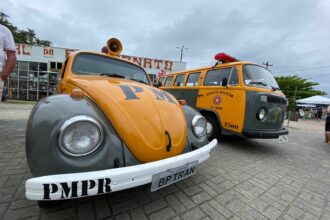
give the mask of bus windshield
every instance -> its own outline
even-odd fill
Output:
[[[80,75],[100,75],[114,77],[123,78],[140,82],[147,84],[150,84],[149,80],[146,73],[143,68],[137,66],[127,62],[100,55],[83,53],[78,55],[74,61],[73,68],[73,73]]]
[[[280,89],[275,79],[270,71],[263,67],[255,65],[249,64],[248,65],[244,65],[243,69],[244,77],[244,81],[245,85],[258,87],[269,88],[270,88],[274,90]]]

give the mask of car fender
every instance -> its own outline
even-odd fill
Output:
[[[58,95],[54,96],[50,96],[38,102],[34,107],[29,118],[26,131],[26,149],[27,161],[31,171],[34,176],[40,176],[54,174],[58,174],[78,172],[82,172],[114,168],[118,164],[124,166],[126,162],[132,164],[140,164],[132,157],[128,155],[129,161],[124,161],[125,153],[130,154],[128,150],[124,150],[125,146],[113,128],[110,122],[99,108],[89,98],[85,97],[81,99],[75,99],[68,95]],[[73,157],[62,152],[58,144],[59,130],[65,121],[77,115],[86,115],[92,117],[101,124],[104,133],[104,137],[100,146],[96,151],[89,155],[81,157]]]

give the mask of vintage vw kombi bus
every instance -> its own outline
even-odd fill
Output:
[[[150,183],[153,191],[185,178],[195,173],[198,165],[210,157],[217,144],[216,140],[208,142],[206,134],[206,119],[199,113],[182,102],[177,101],[173,96],[166,92],[153,87],[145,71],[140,66],[117,57],[123,48],[120,41],[112,38],[107,43],[108,54],[94,52],[82,51],[71,53],[67,58],[60,73],[57,91],[58,95],[48,97],[38,102],[33,109],[28,122],[26,136],[26,151],[27,159],[31,172],[36,177],[26,180],[26,195],[28,199],[39,200],[39,205],[44,205],[46,201],[76,198],[112,192]]]
[[[220,53],[215,56],[217,62],[214,66],[199,68],[166,75],[158,78],[159,87],[165,91],[169,92],[177,98],[186,100],[187,104],[197,109],[208,121],[208,135],[211,139],[220,137],[221,134],[226,133],[238,135],[251,138],[280,138],[287,139],[288,130],[282,127],[287,105],[287,101],[284,95],[280,90],[278,85],[272,74],[269,70],[262,66],[249,62],[240,61],[224,53]]]

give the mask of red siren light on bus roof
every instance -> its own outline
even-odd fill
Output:
[[[238,61],[237,59],[227,54],[223,53],[219,53],[217,54],[216,54],[214,58],[216,59],[214,60],[216,60],[223,63],[227,63],[231,62]]]

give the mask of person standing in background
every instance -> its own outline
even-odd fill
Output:
[[[325,122],[325,142],[329,144],[330,144],[330,106],[328,106],[327,111]]]
[[[0,24],[0,102],[2,101],[3,95],[4,83],[9,76],[11,72],[15,66],[16,62],[16,49],[12,33],[10,31],[8,28]]]
[[[322,117],[322,107],[318,107],[317,110],[317,117],[320,121]]]

